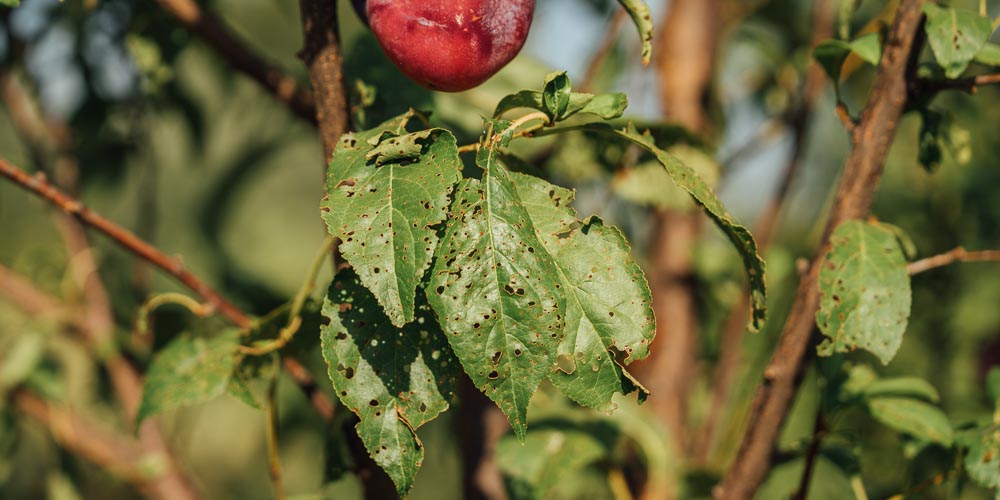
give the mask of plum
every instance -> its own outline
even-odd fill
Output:
[[[366,12],[369,24],[384,52],[402,72],[420,84],[433,90],[453,92],[466,90],[481,84],[512,60],[522,48],[528,33],[534,10],[534,0],[367,0]]]

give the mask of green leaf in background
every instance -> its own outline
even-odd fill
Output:
[[[649,286],[641,269],[631,257],[629,244],[618,230],[593,217],[583,222],[577,221],[575,211],[568,206],[573,200],[573,192],[529,175],[515,173],[511,176],[545,249],[554,259],[558,273],[556,277],[566,295],[566,337],[558,348],[557,369],[548,376],[557,388],[579,404],[605,411],[613,410],[613,394],[639,391],[639,401],[644,400],[648,392],[626,373],[615,357],[615,351],[626,353],[624,364],[646,357],[655,331]]]
[[[329,377],[343,405],[358,415],[357,431],[375,462],[389,474],[401,495],[408,493],[423,460],[423,446],[414,431],[447,409],[452,398],[459,368],[444,336],[421,294],[418,299],[414,321],[402,328],[394,327],[373,296],[363,285],[352,269],[340,273],[329,289],[322,313],[331,321],[321,329],[322,352],[328,366]]]
[[[46,347],[46,336],[37,331],[23,330],[18,335],[8,338],[2,345],[2,356],[0,356],[0,397],[10,390],[18,386],[27,380],[43,360]]]
[[[927,18],[925,29],[930,47],[938,63],[944,68],[946,77],[951,79],[958,78],[985,45],[992,31],[991,20],[975,12],[951,7],[942,7],[930,2],[922,4]]]
[[[838,34],[841,39],[846,39],[850,38],[850,29],[851,19],[854,13],[857,9],[860,3],[860,0],[839,0],[838,19]]]
[[[985,65],[995,67],[1000,66],[1000,45],[992,43],[986,43],[975,56],[975,62]]]
[[[763,259],[758,255],[756,242],[748,229],[735,221],[712,190],[694,170],[676,157],[657,147],[650,135],[641,133],[630,123],[627,127],[619,129],[604,123],[589,123],[571,129],[590,131],[613,136],[630,142],[648,151],[661,163],[676,185],[686,191],[706,212],[713,221],[731,241],[741,256],[748,276],[752,307],[749,328],[753,331],[758,331],[766,319],[766,299],[765,266]]]
[[[629,14],[639,33],[642,45],[642,61],[645,66],[650,63],[653,44],[653,29],[654,27],[650,10],[647,4],[641,0],[618,0],[621,5]]]
[[[14,7],[18,7],[20,4],[20,0],[0,0],[0,6]]]
[[[611,187],[619,197],[640,205],[687,212],[697,210],[698,206],[685,190],[677,186],[658,160],[641,163],[630,168],[619,170],[611,181]],[[701,149],[684,144],[678,144],[668,149],[667,153],[676,157],[685,164],[691,167],[700,178],[712,189],[717,186],[720,174],[720,168],[714,158]]]
[[[832,247],[822,264],[819,277],[820,305],[816,315],[817,326],[827,338],[817,349],[820,356],[829,356],[837,352],[848,352],[860,347],[873,353],[885,364],[892,360],[901,344],[910,313],[911,300],[910,281],[902,251],[894,233],[878,224],[859,221],[847,221],[836,228],[831,238]]]
[[[960,434],[957,439],[960,445],[967,448],[964,458],[965,471],[972,480],[980,486],[995,490],[1000,490],[1000,429],[995,425],[990,425],[985,428],[971,431]]]
[[[203,402],[223,394],[227,391],[236,361],[236,356],[240,335],[237,330],[228,330],[212,338],[182,336],[175,339],[156,354],[146,374],[141,402],[136,419],[138,424],[151,415],[167,410]]]
[[[989,371],[986,378],[986,383],[987,395],[995,402],[997,406],[1000,406],[1000,367],[994,366]]]
[[[475,385],[497,404],[507,417],[519,437],[525,436],[527,408],[532,395],[554,365],[556,350],[562,340],[566,311],[564,291],[557,279],[558,270],[539,238],[511,176],[492,148],[483,147],[477,156],[477,162],[485,171],[482,181],[466,178],[459,185],[448,224],[430,275],[427,294],[454,351]]]
[[[843,65],[849,56],[853,53],[866,62],[873,65],[878,65],[881,57],[881,40],[878,32],[873,32],[861,36],[854,40],[849,42],[841,40],[827,40],[819,44],[813,51],[813,56],[835,84],[839,82]]]
[[[934,403],[939,402],[940,396],[936,388],[924,379],[913,377],[898,377],[877,380],[864,387],[861,392],[864,397],[871,398],[887,397],[891,396],[919,399]]]
[[[523,443],[509,436],[500,440],[496,450],[497,465],[503,474],[507,489],[513,500],[540,500],[554,497],[550,492],[575,471],[607,457],[617,438],[617,431],[609,424],[598,426],[566,420],[542,421],[529,432]]]
[[[951,446],[954,441],[953,429],[947,417],[939,408],[922,401],[908,398],[896,397],[879,397],[867,400],[867,405],[872,417],[889,427],[921,439],[937,443],[946,447]]]
[[[328,172],[327,195],[322,204],[323,215],[331,234],[341,239],[340,252],[357,271],[362,281],[374,294],[395,326],[401,326],[413,319],[415,291],[431,261],[437,242],[434,226],[445,220],[450,193],[460,177],[461,164],[454,136],[448,131],[436,128],[406,135],[405,124],[413,115],[412,111],[366,132],[345,135],[334,153]]]

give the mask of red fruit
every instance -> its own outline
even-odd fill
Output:
[[[452,92],[466,90],[481,84],[515,57],[524,44],[533,15],[534,0],[368,0],[366,12],[371,28],[386,54],[403,73],[427,88]]]

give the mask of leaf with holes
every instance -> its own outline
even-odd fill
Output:
[[[458,363],[422,295],[418,295],[414,321],[401,328],[394,327],[372,294],[363,285],[353,269],[341,272],[329,289],[322,314],[331,321],[321,329],[322,353],[328,365],[329,377],[343,405],[358,415],[357,431],[372,457],[391,477],[402,496],[408,492],[423,459],[423,446],[414,431],[446,410],[453,395],[458,371]]]
[[[141,402],[136,419],[137,423],[156,413],[209,400],[226,392],[237,360],[236,355],[240,336],[238,331],[230,330],[210,339],[184,336],[176,338],[156,354],[146,375]]]
[[[639,401],[646,399],[647,391],[626,373],[616,358],[615,352],[625,353],[622,363],[627,364],[646,357],[655,332],[650,292],[645,276],[639,266],[631,257],[629,244],[616,228],[604,225],[598,217],[592,217],[583,222],[577,220],[575,211],[568,206],[573,200],[573,192],[531,175],[511,174],[544,248],[554,259],[558,273],[556,277],[566,295],[566,337],[559,347],[557,358],[557,369],[548,377],[563,393],[580,404],[604,411],[614,409],[612,399],[615,393],[627,394],[639,390]]]
[[[413,320],[415,290],[431,261],[437,242],[435,227],[445,219],[450,193],[460,177],[461,164],[454,136],[446,130],[433,129],[407,134],[405,128],[412,112],[365,132],[345,135],[335,151],[328,170],[327,196],[322,203],[323,216],[331,234],[341,239],[340,252],[357,271],[364,285],[372,290],[394,325],[401,326]]]
[[[961,434],[957,439],[960,444],[967,449],[964,459],[964,463],[967,475],[975,482],[982,487],[1000,491],[1000,429],[995,425],[990,425],[982,429],[978,429]]]
[[[831,238],[832,247],[823,261],[819,277],[820,305],[815,317],[820,330],[828,338],[817,348],[820,356],[830,356],[837,352],[848,352],[858,347],[873,353],[885,364],[892,360],[902,341],[910,313],[911,299],[910,282],[903,253],[894,232],[877,223],[868,223],[860,221],[847,221],[836,228]]]
[[[676,157],[657,147],[650,134],[642,134],[630,123],[626,128],[616,128],[606,123],[590,123],[573,127],[567,127],[563,130],[584,130],[612,136],[635,144],[653,155],[668,172],[676,185],[688,193],[706,212],[713,221],[729,239],[741,256],[748,276],[752,307],[749,328],[754,331],[758,331],[766,319],[766,299],[765,266],[763,259],[757,254],[757,245],[750,231],[745,227],[739,224],[725,208],[712,190],[692,168]],[[553,132],[562,132],[557,129]]]
[[[928,42],[937,61],[944,69],[947,78],[958,78],[985,45],[993,29],[990,20],[972,11],[940,6],[929,2],[922,5],[927,18],[925,26]]]
[[[952,445],[954,441],[954,435],[952,427],[945,414],[938,408],[923,401],[908,398],[894,397],[881,397],[868,399],[867,404],[872,417],[887,426],[920,439],[937,443],[947,447]]]
[[[653,43],[653,23],[651,13],[647,4],[641,0],[618,0],[621,5],[629,14],[639,33],[642,45],[642,61],[645,66],[650,63]]]
[[[481,148],[476,161],[485,171],[482,181],[467,178],[460,183],[451,210],[451,215],[429,278],[428,298],[442,324],[451,346],[475,385],[497,404],[506,415],[518,436],[523,439],[526,428],[526,413],[530,398],[554,364],[556,350],[563,337],[565,306],[564,292],[556,278],[558,270],[536,234],[535,229],[510,174],[491,148]]]

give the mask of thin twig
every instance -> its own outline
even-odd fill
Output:
[[[830,236],[835,228],[845,221],[859,219],[868,213],[885,164],[885,160],[907,100],[907,79],[915,76],[918,48],[915,42],[922,23],[921,0],[902,0],[888,37],[868,104],[853,134],[854,147],[848,157],[824,233],[807,275],[800,282],[793,305],[770,361],[764,372],[764,380],[758,387],[752,405],[747,429],[737,456],[714,494],[719,499],[744,499],[753,497],[771,466],[771,459],[776,440],[798,385],[797,376],[804,364],[819,298],[818,278],[821,265],[830,245]]]
[[[225,299],[216,291],[186,269],[178,259],[167,256],[159,250],[113,222],[90,210],[79,201],[71,197],[48,182],[44,175],[33,176],[9,163],[6,159],[0,158],[0,176],[6,177],[17,185],[49,202],[88,226],[104,234],[126,249],[143,259],[155,265],[175,278],[203,298],[213,307],[241,328],[248,328],[252,322],[249,317]]]
[[[199,37],[232,66],[255,80],[271,93],[277,100],[285,104],[298,116],[311,123],[316,124],[315,102],[313,96],[308,90],[301,88],[296,80],[255,53],[225,26],[223,22],[210,12],[205,11],[193,0],[156,0],[162,9],[177,19],[186,29]]]
[[[821,450],[822,442],[827,433],[827,427],[823,412],[823,407],[818,407],[815,419],[812,437],[808,448],[806,451],[804,468],[797,491],[791,496],[792,500],[806,500],[815,466]]]
[[[1000,262],[1000,250],[967,251],[962,247],[958,247],[954,249],[944,253],[923,259],[908,264],[907,269],[911,276],[936,268],[946,266],[958,262]]]
[[[288,344],[294,337],[302,323],[301,313],[306,301],[316,286],[316,281],[324,263],[330,260],[330,256],[338,241],[332,236],[326,236],[309,269],[305,280],[293,299],[289,311],[286,326],[281,330],[276,338],[256,346],[241,346],[241,352],[254,356],[261,356],[279,350]]]
[[[144,463],[156,456],[143,449],[140,443],[129,437],[110,433],[93,422],[69,409],[48,403],[26,390],[16,390],[11,398],[18,410],[48,429],[57,443],[66,449],[101,467],[110,473],[134,485],[147,496],[164,500],[196,498],[173,479],[174,470],[168,470],[158,474],[152,473]],[[175,469],[175,464],[170,463],[171,469]]]
[[[266,412],[266,424],[269,471],[276,499],[283,500],[286,498],[285,491],[283,484],[279,442],[278,433],[278,427],[279,423],[277,401],[277,377],[275,377],[269,382],[268,389],[268,398]]]

